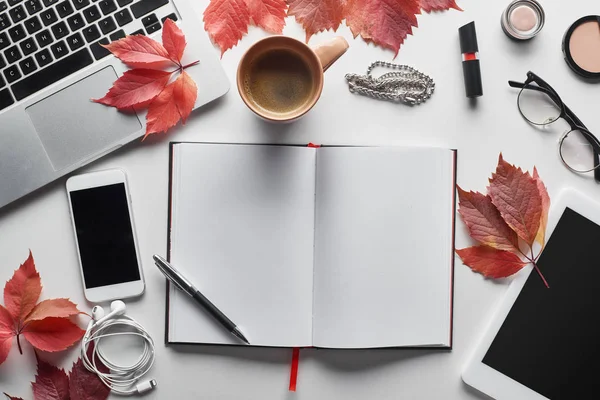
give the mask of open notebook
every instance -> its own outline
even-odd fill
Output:
[[[452,312],[456,152],[448,149],[387,147],[331,147],[313,148],[292,146],[193,143],[173,143],[171,147],[171,185],[169,259],[208,298],[242,329],[253,346],[360,348],[411,346],[452,347]],[[241,344],[190,298],[171,285],[168,289],[166,341],[170,343]]]

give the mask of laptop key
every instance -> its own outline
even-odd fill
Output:
[[[35,37],[40,48],[44,47],[52,43],[53,41],[52,37],[48,29],[45,30],[35,35]]]
[[[14,102],[10,93],[8,89],[3,89],[5,90],[0,90],[0,110],[1,110],[13,104]]]
[[[58,61],[18,82],[11,87],[15,97],[18,101],[62,79],[87,66],[94,62],[88,50],[83,48]]]
[[[6,79],[9,84],[14,82],[20,78],[21,78],[21,74],[16,65],[13,65],[4,70],[4,74]]]
[[[10,28],[8,32],[13,42],[17,42],[25,38],[26,36],[25,30],[24,30],[22,25],[18,25],[11,28]]]
[[[125,24],[130,23],[133,19],[129,11],[126,8],[121,10],[114,14],[116,21],[120,27],[124,26]]]
[[[162,6],[168,4],[169,0],[142,0],[135,3],[131,6],[131,10],[135,18],[138,18],[155,10]]]
[[[47,7],[49,7],[57,3],[60,0],[42,0],[43,4]]]
[[[50,47],[55,58],[56,59],[62,58],[63,57],[67,55],[68,51],[68,49],[64,41],[61,40]]]
[[[165,20],[167,19],[171,19],[173,21],[177,21],[178,19],[177,15],[174,13],[172,13],[168,15],[162,18],[161,17],[161,21],[164,25]]]
[[[17,46],[15,45],[8,49],[4,52],[5,57],[8,64],[12,64],[22,58],[22,57],[19,50]]]
[[[74,11],[69,1],[66,0],[56,6],[56,8],[60,17],[63,18],[73,13]]]
[[[42,5],[40,0],[29,0],[25,2],[25,7],[30,15],[32,15],[42,10]]]
[[[0,1],[0,11],[4,11],[8,8],[8,4],[4,1]]]
[[[55,38],[58,40],[64,37],[69,33],[68,29],[66,25],[63,21],[60,21],[60,22],[56,24],[51,28]]]
[[[35,43],[34,38],[30,37],[20,43],[20,46],[23,53],[26,56],[33,53],[33,52],[37,51],[37,46]]]
[[[4,13],[0,14],[0,31],[1,31],[7,28],[11,25],[11,23],[8,17],[8,15],[7,13]]]
[[[82,28],[86,25],[85,24],[82,16],[79,13],[72,16],[67,19],[68,24],[72,32],[73,32]]]
[[[84,39],[83,38],[80,33],[75,33],[66,39],[69,46],[72,51],[74,51],[80,48],[85,45]]]
[[[12,7],[13,6],[17,4],[23,0],[8,0],[8,5]]]
[[[144,35],[145,37],[145,31],[143,29],[139,29],[135,31],[130,34],[131,35]]]
[[[126,36],[123,30],[122,29],[113,33],[109,36],[111,41],[116,41]]]
[[[27,15],[22,5],[13,8],[9,10],[9,13],[13,22],[13,23],[17,23],[25,19]]]
[[[2,75],[0,75],[0,88],[4,87],[6,84],[3,78],[2,79]]]
[[[0,69],[4,68],[7,64],[6,63],[4,60],[4,59],[0,54]]]
[[[38,17],[37,16],[33,16],[33,17],[27,20],[24,24],[27,30],[27,31],[30,35],[42,29],[42,25]]]
[[[121,7],[124,7],[129,4],[133,2],[133,0],[117,0],[117,4]]]
[[[108,33],[113,31],[116,29],[116,25],[112,17],[109,16],[98,22],[98,24],[103,34],[108,34]]]
[[[88,23],[92,23],[96,21],[101,18],[100,12],[97,7],[96,5],[93,5],[87,8],[82,12],[85,18]]]
[[[161,25],[160,22],[158,22],[156,23],[151,25],[145,28],[148,34],[149,35],[161,29]]]
[[[142,24],[147,28],[148,26],[153,25],[153,24],[158,22],[158,19],[155,14],[151,14],[146,16],[141,19]]]
[[[10,41],[6,32],[0,32],[0,50],[2,50],[9,46],[11,42]]]
[[[19,64],[24,75],[28,75],[35,71],[37,67],[33,59],[33,57],[28,57],[20,62]]]
[[[51,62],[52,62],[52,57],[49,50],[47,49],[42,49],[42,50],[35,54],[36,62],[37,60],[38,64],[41,68],[47,65]]]
[[[48,26],[54,23],[58,20],[58,18],[54,9],[48,9],[43,11],[40,15],[41,18],[44,25],[44,26]]]
[[[72,0],[76,10],[79,10],[89,5],[90,4],[90,0]]]
[[[90,46],[90,50],[91,49],[95,59],[99,60],[109,55],[111,51],[109,51],[100,45],[103,44],[105,45],[109,43],[108,38],[104,38],[99,41],[94,43]]]
[[[105,16],[113,12],[117,9],[116,5],[113,0],[102,0],[99,2],[99,6]]]
[[[82,31],[85,38],[87,42],[88,43],[92,42],[96,40],[100,37],[100,33],[98,29],[95,25],[91,25],[87,27]]]

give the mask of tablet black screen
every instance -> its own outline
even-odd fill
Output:
[[[564,212],[539,260],[539,265],[551,288],[546,288],[537,273],[532,272],[498,333],[483,359],[483,363],[552,400],[567,399],[586,399],[597,398],[600,385],[600,281],[600,226],[568,208]]]

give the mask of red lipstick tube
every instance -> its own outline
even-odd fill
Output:
[[[480,64],[476,31],[474,22],[472,22],[459,28],[460,47],[461,47],[463,71],[466,96],[470,98],[478,97],[483,95]]]

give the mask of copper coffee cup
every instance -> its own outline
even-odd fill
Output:
[[[259,41],[249,48],[240,61],[237,73],[237,87],[243,101],[256,115],[270,122],[288,122],[296,120],[308,112],[316,103],[320,97],[323,87],[324,72],[348,49],[348,42],[342,37],[337,37],[313,49],[302,42],[292,38],[283,36],[271,36]]]

